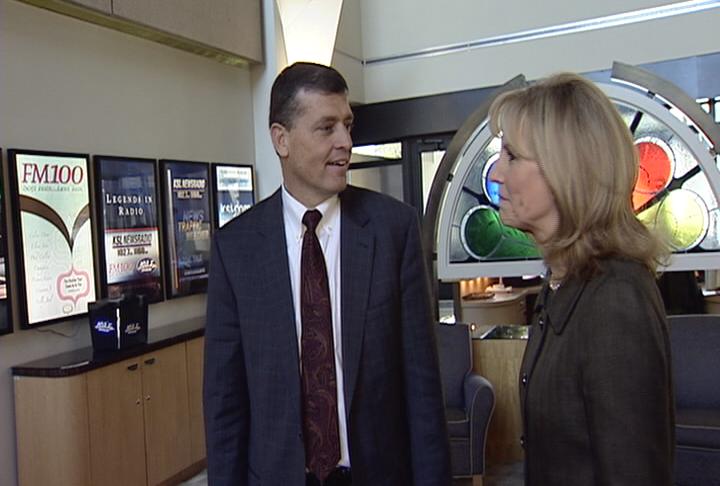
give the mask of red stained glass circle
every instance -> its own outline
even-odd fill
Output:
[[[644,137],[635,142],[639,157],[639,165],[638,178],[632,196],[633,207],[636,211],[653,198],[659,192],[668,186],[674,173],[674,157],[671,149],[664,141],[655,137]]]

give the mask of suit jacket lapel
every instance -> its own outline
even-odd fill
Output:
[[[297,371],[297,379],[286,385],[298,388],[290,388],[299,395],[299,360],[298,341],[287,252],[286,238],[284,224],[281,191],[277,190],[267,201],[257,229],[258,233],[258,258],[259,268],[265,269],[264,279],[268,282],[267,288],[275,289],[273,295],[266,298],[272,298],[272,305],[264,306],[267,313],[266,324],[271,329],[265,329],[278,339],[286,340],[277,349],[291,349],[290,354],[286,356],[292,361],[292,365]]]
[[[342,314],[342,335],[344,390],[347,417],[349,418],[362,349],[363,337],[374,251],[374,236],[369,225],[369,217],[357,197],[352,187],[348,187],[341,195],[341,292]]]

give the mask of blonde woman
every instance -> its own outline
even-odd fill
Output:
[[[531,232],[541,249],[549,275],[538,302],[520,376],[521,410],[523,414],[526,484],[561,486],[613,485],[652,486],[671,485],[674,450],[674,408],[667,323],[655,280],[655,268],[666,252],[664,245],[635,218],[630,200],[638,169],[637,155],[630,132],[609,99],[594,84],[574,74],[558,74],[529,87],[504,94],[494,101],[489,113],[493,132],[502,136],[502,153],[493,177],[500,185],[500,212],[503,223]]]

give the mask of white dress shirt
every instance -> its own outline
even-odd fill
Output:
[[[302,352],[301,341],[302,332],[300,286],[300,273],[302,242],[305,230],[302,219],[307,210],[316,209],[322,213],[322,218],[315,230],[322,249],[327,270],[331,306],[337,392],[338,421],[341,457],[338,465],[350,467],[344,395],[342,348],[341,301],[340,205],[340,198],[336,195],[322,202],[315,208],[307,208],[290,194],[283,184],[282,191],[283,212],[287,251],[293,299],[299,356]]]

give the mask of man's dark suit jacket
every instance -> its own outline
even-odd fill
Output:
[[[383,195],[349,186],[341,195],[341,284],[343,371],[349,447],[354,486],[442,486],[450,484],[449,450],[435,342],[432,326],[427,277],[423,262],[417,216],[413,208]],[[210,486],[232,485],[301,486],[305,485],[305,462],[302,432],[299,356],[283,219],[281,191],[277,192],[219,230],[214,239],[208,295],[204,382],[204,401]]]
[[[587,281],[573,279],[561,286],[554,295],[545,288],[538,299],[537,312],[521,368],[520,383],[521,404],[524,421],[524,444],[526,455],[526,485],[534,486],[671,486],[674,452],[674,407],[668,330],[663,307],[653,276],[640,264],[624,260],[607,260],[602,266],[602,273]]]

